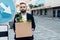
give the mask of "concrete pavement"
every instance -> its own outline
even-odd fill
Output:
[[[33,34],[34,36],[34,40],[60,40],[60,19],[56,18],[52,18],[40,16],[34,16],[36,27],[36,28]],[[14,33],[13,29],[9,29],[9,40],[14,40]]]

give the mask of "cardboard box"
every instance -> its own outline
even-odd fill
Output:
[[[32,27],[31,22],[18,22],[20,23],[15,23],[16,31],[16,38],[27,37],[32,36]]]

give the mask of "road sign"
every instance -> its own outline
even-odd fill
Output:
[[[12,21],[12,19],[14,16],[15,10],[15,6],[13,0],[0,0],[0,24],[3,23],[9,22],[11,19]]]

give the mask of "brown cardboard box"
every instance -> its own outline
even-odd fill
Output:
[[[32,36],[32,29],[31,22],[18,22],[20,23],[15,23],[16,31],[16,38],[27,37]]]

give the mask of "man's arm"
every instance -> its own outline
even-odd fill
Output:
[[[17,17],[17,13],[14,18],[13,27],[15,33],[15,21],[16,23],[15,18]]]
[[[32,29],[34,32],[35,28],[35,23],[33,15],[32,17]]]

